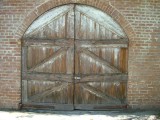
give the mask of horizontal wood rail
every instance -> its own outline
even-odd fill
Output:
[[[127,39],[113,39],[107,40],[109,39],[104,40],[106,39],[102,40],[98,40],[100,39],[94,40],[87,40],[89,39],[83,40],[77,40],[76,38],[76,45],[80,47],[93,48],[101,48],[105,47],[114,48],[127,48],[128,47],[128,43]]]
[[[21,107],[24,109],[41,109],[45,110],[43,109],[48,110],[74,110],[74,105],[72,104],[57,104],[53,103],[55,104],[51,103],[38,103],[32,102],[28,102],[26,103],[22,103]]]
[[[31,80],[44,82],[42,81],[50,81],[53,82],[51,81],[55,82],[54,81],[69,82],[73,82],[73,75],[71,74],[56,74],[42,73],[26,73],[28,74],[24,73],[22,75],[22,79],[25,80],[29,80],[30,81]]]
[[[40,39],[36,38],[35,39],[33,38],[24,38],[22,42],[22,45],[25,46],[40,46],[38,47],[44,46],[42,47],[49,46],[56,46],[65,47],[69,47],[73,45],[74,45],[74,39],[44,39],[38,38]]]
[[[121,74],[114,73],[110,74],[106,73],[108,74],[100,74],[94,75],[96,74],[84,75],[81,76],[80,75],[81,79],[80,81],[75,81],[78,82],[110,82],[108,83],[113,82],[127,82],[128,78],[128,74],[124,73],[119,73]]]
[[[109,73],[103,74],[92,74],[88,75],[84,74],[79,75],[67,74],[55,74],[49,73],[51,74],[47,73],[32,73],[28,72],[27,74],[25,73],[22,74],[22,79],[24,80],[28,80],[30,81],[31,80],[44,82],[42,81],[55,81],[70,82],[74,82],[75,80],[75,83],[82,82],[110,82],[108,83],[117,82],[127,82],[128,78],[128,74],[126,73],[115,73],[107,74]],[[74,81],[72,80],[76,77],[74,76],[78,76],[82,79],[78,80],[75,79]]]

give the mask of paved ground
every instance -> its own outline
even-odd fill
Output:
[[[35,112],[30,112],[20,111],[22,112],[14,111],[0,111],[0,120],[158,120],[158,118],[156,117],[158,113],[158,111],[122,111],[55,111],[45,112],[41,111]]]

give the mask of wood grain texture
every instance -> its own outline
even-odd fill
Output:
[[[59,57],[57,56],[60,56],[66,53],[66,50],[69,48],[62,48],[58,50],[53,54],[39,63],[34,66],[33,67],[29,69],[29,71],[33,71],[37,68],[43,66],[44,66],[50,62],[52,63],[53,62]]]
[[[86,49],[81,49],[80,52],[82,55],[83,53],[92,58],[97,62],[100,64],[101,64],[105,66],[106,66],[110,73],[120,73],[120,72],[117,68],[113,66],[105,60],[103,60],[103,59],[98,57],[97,55],[90,51]]]
[[[74,110],[74,108],[73,104],[57,104],[53,103],[55,104],[51,103],[38,103],[29,102],[25,103],[21,106],[25,109],[31,110],[29,109],[36,110],[42,109],[45,110],[63,110],[67,111]]]
[[[118,104],[116,103],[120,104],[120,101],[115,98],[112,97],[106,94],[105,94],[101,91],[96,88],[92,87],[92,86],[82,83],[79,85],[91,93],[98,97],[102,97],[101,98],[106,100],[108,103],[111,103]]]
[[[91,13],[92,12],[88,11],[86,13],[81,9],[83,11],[77,10],[75,11],[76,15],[75,18],[76,16],[76,31],[77,29],[76,35],[76,39],[93,39],[91,40],[98,39],[116,39],[123,38],[123,35],[121,35],[117,32],[116,31],[115,29],[111,29],[107,26],[110,26],[108,25],[101,24],[105,21],[102,22],[102,20],[99,21],[97,17],[96,19],[94,14],[92,17],[92,14],[97,11],[95,11]],[[91,14],[89,15],[88,13],[90,12]]]
[[[71,31],[74,31],[74,29],[72,29],[72,25],[75,24],[69,21],[73,21],[71,17],[69,16],[73,14],[73,9],[74,5],[66,5],[63,7],[59,7],[55,8],[47,13],[39,17],[29,28],[24,36],[24,37],[33,38],[40,38],[49,39],[53,39],[68,38],[66,37],[69,36],[69,38],[73,38],[73,34],[69,34]],[[66,20],[70,22],[68,22],[66,24]],[[53,13],[51,12],[52,10],[53,12]],[[67,34],[69,35],[66,35],[67,32]],[[68,29],[69,28],[71,29]]]
[[[25,80],[31,81],[29,80],[40,81],[38,82],[43,81],[54,81],[69,82],[73,82],[73,74],[59,74],[45,73],[26,73],[28,74],[24,73],[26,74],[22,74],[22,78]]]
[[[107,40],[109,39],[103,40],[98,40],[100,39],[96,40],[87,39],[85,40],[78,40],[74,41],[77,43],[75,43],[78,47],[87,48],[107,48],[105,47],[110,48],[127,48],[128,46],[128,41],[125,39],[115,39]]]
[[[76,109],[87,109],[87,107],[83,107],[88,104],[88,109],[104,109],[111,104],[114,106],[122,105],[125,101],[126,97],[126,88],[128,76],[127,75],[127,57],[128,40],[122,34],[124,33],[119,33],[118,29],[114,30],[106,24],[115,24],[111,21],[107,17],[102,15],[101,13],[96,11],[97,10],[87,8],[86,6],[81,5],[76,7],[75,12],[75,49],[75,74],[76,78],[81,78],[75,80],[75,96],[74,101]],[[99,16],[102,18],[96,17],[94,16]],[[103,22],[108,21],[108,23]]]
[[[27,72],[27,47],[22,47],[22,70],[23,72]]]
[[[66,5],[57,7],[39,17],[28,29],[22,39],[22,67],[22,91],[23,97],[22,102],[24,108],[42,108],[46,109],[49,108],[55,110],[71,110],[75,109],[96,110],[104,110],[110,108],[122,108],[126,103],[126,96],[128,73],[128,40],[123,31],[117,23],[102,11],[89,6],[73,4]]]
[[[26,52],[23,52],[24,56],[27,56],[21,61],[24,61],[24,66],[29,70],[23,71],[22,78],[24,82],[29,82],[23,86],[23,96],[27,97],[29,101],[26,101],[24,97],[23,104],[25,101],[24,107],[33,108],[37,108],[41,107],[45,109],[47,108],[53,108],[56,110],[73,110],[73,92],[74,88],[73,84],[74,60],[73,62],[74,52],[73,48],[74,46],[74,11],[73,9],[74,5],[65,5],[65,7],[58,7],[50,11],[54,11],[54,14],[49,11],[45,14],[39,17],[29,28],[23,37],[23,41],[22,45],[26,48]]]
[[[22,99],[23,103],[29,102],[28,101],[28,90],[27,85],[28,87],[28,81],[26,80],[22,80]]]
[[[77,81],[80,82],[106,82],[110,83],[111,82],[125,82],[126,83],[128,79],[128,75],[126,74],[122,74],[124,73],[120,74],[99,74],[95,75],[95,74],[86,75],[82,75],[81,77],[81,81]]]
[[[120,104],[118,105],[117,103],[117,105],[109,103],[110,104],[105,103],[107,104],[75,104],[74,107],[76,110],[97,110],[95,111],[100,110],[120,110],[128,108],[127,107],[127,105],[125,104]]]
[[[51,89],[45,91],[41,93],[39,93],[30,97],[29,96],[29,101],[33,101],[41,98],[42,97],[46,97],[46,96],[51,94],[52,92],[59,91],[63,89],[69,85],[66,83],[64,83]]]
[[[73,104],[73,84],[71,83],[59,81],[37,81],[31,80],[33,81],[28,81],[28,101],[35,103],[47,103],[64,104]]]
[[[42,39],[38,38],[40,39],[37,38],[33,39],[29,38],[23,38],[23,46],[40,46],[45,47],[43,46],[49,47],[53,46],[68,47],[73,46],[74,42],[74,40],[72,39],[49,39],[51,40],[47,39]]]
[[[126,83],[122,82],[106,82],[102,81],[98,82],[94,82],[90,81],[92,82],[79,82],[75,84],[75,93],[76,91],[74,102],[76,105],[85,104],[98,104],[96,105],[106,104],[106,105],[110,103],[113,105],[114,104],[115,106],[119,104],[125,104],[126,102]],[[111,100],[113,97],[113,101]],[[83,86],[84,84],[86,86]],[[81,85],[82,83],[83,85]]]

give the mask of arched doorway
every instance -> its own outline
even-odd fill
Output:
[[[128,42],[127,37],[119,25],[109,16],[103,12],[95,8],[89,6],[74,4],[70,4],[57,7],[41,15],[38,19],[34,21],[25,33],[23,37],[22,56],[22,103],[24,108],[48,108],[58,110],[72,110],[76,109],[99,110],[103,110],[111,108],[121,108],[126,106],[126,92],[127,78],[128,48]]]

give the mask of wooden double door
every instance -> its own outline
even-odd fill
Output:
[[[113,26],[108,26],[116,24],[112,19],[105,23],[110,17],[106,15],[101,11],[91,7],[82,5],[70,4],[52,9],[41,16],[30,26],[24,35],[23,39],[22,54],[22,104],[24,108],[38,108],[58,110],[72,110],[76,109],[89,110],[102,110],[116,108],[122,108],[126,106],[126,96],[127,74],[127,49],[128,45],[126,37],[122,32]]]

